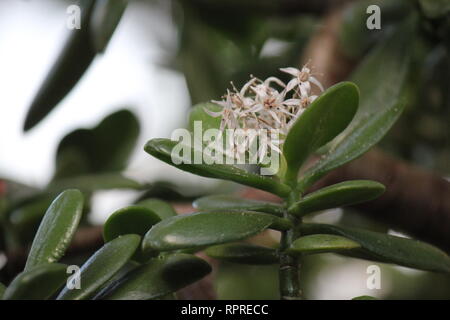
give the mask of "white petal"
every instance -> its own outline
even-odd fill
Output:
[[[299,84],[299,80],[297,78],[293,78],[295,79],[290,80],[287,85],[285,91],[288,92],[292,90],[294,88]]]
[[[223,112],[222,111],[216,112],[210,110],[205,107],[203,109],[205,113],[206,113],[211,116],[215,118],[221,116],[222,116]]]
[[[281,124],[281,121],[280,120],[274,111],[270,110],[269,112],[270,114],[276,122]]]
[[[244,96],[247,91],[252,84],[256,81],[256,78],[253,78],[247,82],[242,88],[240,91],[240,95],[243,96]]]
[[[264,82],[264,85],[270,85],[271,82],[275,82],[276,83],[282,87],[286,87],[286,85],[279,79],[275,77],[271,77],[267,78]]]
[[[289,68],[280,68],[279,70],[286,73],[293,75],[293,76],[297,77],[300,72],[301,71],[297,69],[292,67],[287,67]]]
[[[314,84],[319,87],[322,92],[324,91],[324,87],[322,85],[315,77],[311,76],[309,77],[309,81],[313,83]]]
[[[302,98],[307,98],[309,94],[309,90],[310,86],[308,84],[310,83],[306,82],[304,82],[299,85],[300,93],[300,94]]]
[[[286,100],[282,103],[286,105],[291,105],[296,106],[300,105],[301,100],[299,99],[290,99]]]

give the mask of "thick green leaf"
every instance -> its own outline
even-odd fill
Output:
[[[105,173],[101,174],[96,174],[82,175],[74,177],[69,178],[61,179],[51,182],[47,189],[51,192],[68,188],[76,188],[83,191],[88,192],[99,190],[120,189],[134,189],[138,190],[144,188],[141,184],[118,173]]]
[[[24,272],[20,273],[10,284],[4,294],[3,300],[46,300],[56,293],[57,290],[61,288],[66,281],[68,275],[66,272],[67,265],[56,263],[50,264],[43,264]]]
[[[433,246],[419,241],[380,233],[359,229],[323,224],[303,224],[301,228],[302,233],[307,234],[333,234],[343,236],[360,244],[362,248],[363,252],[367,253],[371,259],[398,264],[399,265],[424,270],[450,273],[450,257],[444,252]]]
[[[280,216],[283,214],[283,209],[280,205],[273,203],[264,202],[255,200],[245,199],[239,197],[227,195],[213,195],[207,196],[197,199],[193,203],[194,208],[204,211],[221,209],[236,210],[259,211],[274,214]]]
[[[213,258],[235,263],[248,264],[261,265],[279,263],[277,252],[275,249],[260,246],[248,243],[232,243],[230,244],[226,244],[210,247],[205,251],[207,255]]]
[[[332,252],[341,252],[352,251],[362,247],[359,243],[344,237],[335,235],[325,234],[316,234],[304,236],[294,241],[289,249],[289,252],[295,254],[312,254]]]
[[[378,41],[396,24],[410,14],[411,9],[415,9],[411,1],[397,0],[360,0],[350,3],[344,10],[342,17],[342,21],[339,27],[339,31],[340,49],[348,56],[356,60],[360,57]],[[367,29],[367,22],[370,15],[366,13],[369,5],[376,5],[380,7],[382,24],[381,29]]]
[[[291,182],[296,181],[299,169],[307,158],[316,150],[330,141],[345,129],[352,120],[357,110],[358,106],[359,94],[358,89],[353,83],[347,82],[341,82],[329,88],[316,99],[305,111],[298,119],[290,130],[286,138],[283,148],[283,153],[287,163],[286,180]]]
[[[52,203],[45,214],[37,232],[31,247],[26,264],[25,270],[29,270],[32,268],[41,264],[55,262],[64,255],[66,249],[69,245],[78,225],[82,214],[83,202],[83,196],[80,191],[73,189],[62,192]]]
[[[159,258],[153,259],[148,263],[139,267],[131,272],[109,289],[109,293],[100,298],[111,300],[147,300],[160,298],[168,294],[176,291],[199,280],[212,271],[211,268],[204,260],[192,255],[178,253]]]
[[[403,110],[405,104],[403,100],[403,92],[407,79],[413,48],[413,27],[409,23],[404,25],[383,42],[369,55],[363,61],[352,76],[353,81],[357,84],[360,90],[360,107],[352,122],[331,144],[326,154],[303,174],[300,189],[304,190],[328,172],[347,163],[360,156],[381,140],[398,118]]]
[[[99,52],[103,52],[111,38],[119,23],[128,3],[128,0],[105,0],[101,1],[97,1],[95,6],[90,25],[93,43],[96,51]]]
[[[206,177],[233,181],[242,184],[250,186],[270,192],[281,196],[285,196],[289,193],[290,189],[287,185],[278,182],[271,178],[251,173],[232,165],[218,164],[205,164],[183,163],[183,158],[175,152],[172,154],[173,149],[179,142],[168,140],[170,139],[152,139],[146,144],[145,149],[146,152],[163,161],[182,170]],[[179,160],[180,164],[174,164],[173,159]],[[196,151],[190,148],[192,157]]]
[[[162,200],[161,200],[154,198],[150,198],[152,199],[146,199],[141,201],[137,203],[137,205],[142,206],[148,208],[154,212],[159,216],[161,220],[169,217],[176,216],[177,214],[173,207],[168,203]]]
[[[116,211],[108,218],[104,225],[103,236],[106,243],[122,235],[131,234],[135,234],[143,236],[149,231],[152,226],[161,221],[160,217],[154,212],[146,207],[134,205],[123,208]]]
[[[31,242],[36,231],[40,223],[48,208],[54,199],[54,196],[43,195],[42,197],[36,197],[36,198],[26,202],[11,211],[9,215],[9,222],[16,235],[20,241],[27,243]]]
[[[163,251],[192,248],[197,248],[241,240],[257,234],[270,227],[274,227],[274,224],[278,224],[281,219],[268,214],[245,211],[213,211],[209,212],[202,212],[182,215],[166,219],[154,226],[145,236],[143,243],[143,248],[145,252],[156,251]]]
[[[189,130],[194,131],[194,121],[200,121],[202,125],[202,133],[209,129],[220,129],[221,117],[213,117],[205,112],[204,108],[205,109],[215,112],[222,110],[222,107],[216,104],[209,102],[205,103],[201,103],[193,106],[191,111],[189,115]]]
[[[91,129],[79,129],[70,133],[62,139],[58,147],[56,157],[56,170],[53,181],[76,176],[115,172],[120,172],[125,168],[128,159],[135,146],[139,133],[139,123],[134,114],[127,110],[123,109],[115,112],[106,117],[95,127]]]
[[[352,205],[372,200],[378,197],[384,192],[385,188],[383,185],[377,182],[365,180],[355,180],[353,181],[347,181],[329,186],[307,195],[302,199],[294,204],[289,208],[289,212],[298,216],[302,216],[311,212]]]
[[[379,300],[376,298],[371,296],[365,295],[364,296],[360,296],[352,298],[352,300]]]
[[[88,68],[95,57],[96,53],[91,41],[91,36],[88,26],[95,2],[94,0],[86,0],[81,3],[81,29],[70,30],[69,36],[58,57],[36,95],[28,111],[24,125],[24,130],[26,131],[32,128],[46,116],[70,91],[76,84]]]
[[[101,248],[83,264],[80,271],[81,285],[81,289],[73,290],[69,290],[66,286],[60,293],[57,298],[59,300],[77,300],[88,299],[121,269],[133,255],[140,243],[141,237],[133,234],[121,236],[107,243]]]

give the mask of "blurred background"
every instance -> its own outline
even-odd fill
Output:
[[[435,9],[432,1],[386,0],[246,0],[152,0],[116,1],[128,4],[118,8],[113,23],[100,25],[111,31],[99,36],[103,49],[92,39],[95,29],[94,14],[82,17],[80,30],[67,30],[68,6],[79,3],[88,13],[92,1],[32,0],[0,0],[0,211],[2,219],[0,249],[1,278],[7,280],[22,263],[21,259],[51,198],[65,187],[79,187],[90,199],[84,223],[87,232],[81,236],[89,244],[81,248],[91,252],[98,243],[98,226],[116,209],[142,199],[155,198],[170,201],[180,213],[192,210],[189,203],[193,198],[209,193],[237,192],[253,198],[267,199],[267,195],[240,188],[233,184],[193,176],[168,166],[143,152],[144,142],[155,137],[169,137],[174,129],[186,126],[189,110],[194,104],[220,98],[233,81],[239,88],[252,74],[262,79],[271,76],[283,77],[278,68],[289,66],[299,67],[309,61],[318,78],[327,86],[350,78],[357,66],[405,20],[412,16],[419,21],[419,36],[415,45],[406,111],[376,151],[393,168],[385,178],[402,190],[407,190],[401,184],[409,180],[396,175],[395,168],[403,168],[403,175],[412,179],[407,187],[422,190],[420,176],[431,180],[426,190],[442,197],[421,205],[427,208],[450,198],[448,181],[443,180],[450,176],[450,58],[450,8],[445,4]],[[364,294],[389,299],[450,299],[450,279],[442,275],[379,264],[382,271],[381,290],[368,289],[366,283],[370,262],[325,254],[306,258],[303,265],[302,285],[308,299],[347,299]],[[278,298],[277,267],[246,266],[222,263],[214,276],[213,284],[219,299],[274,299]],[[365,208],[354,207],[318,214],[312,220],[359,226],[404,236],[421,234],[416,226],[403,222],[409,218],[381,218],[372,212],[361,215]],[[366,7],[376,3],[381,9],[381,30],[368,30]],[[429,229],[423,238],[448,251],[450,247],[448,235],[437,239],[426,236],[434,231]],[[274,245],[277,234],[267,234],[254,240],[267,245]],[[450,208],[442,204],[440,214],[441,223],[450,220]],[[383,212],[398,207],[383,205]],[[88,253],[74,250],[80,258]]]

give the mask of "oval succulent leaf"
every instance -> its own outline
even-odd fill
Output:
[[[56,157],[56,168],[53,181],[79,176],[104,173],[119,172],[125,168],[130,155],[134,148],[139,134],[139,121],[133,113],[126,109],[122,109],[111,114],[104,118],[96,127],[89,129],[78,129],[73,131],[64,137],[58,145]]]
[[[204,211],[209,210],[225,209],[232,210],[236,210],[259,211],[274,214],[280,216],[283,214],[283,210],[282,206],[274,203],[270,203],[256,200],[244,199],[239,197],[228,195],[212,195],[197,199],[193,203],[194,208]]]
[[[63,256],[75,232],[81,218],[83,205],[83,196],[80,191],[74,189],[62,192],[52,203],[46,212],[42,220],[31,247],[26,264],[25,270],[29,270],[34,267],[41,264],[55,262]]]
[[[348,82],[341,82],[329,88],[316,99],[303,113],[294,124],[287,136],[283,148],[283,153],[287,163],[286,181],[296,181],[297,177],[298,171],[306,159],[316,150],[330,141],[345,129],[352,120],[358,108],[359,92],[355,84]]]
[[[379,300],[376,298],[371,296],[365,295],[364,296],[360,296],[352,298],[352,300]]]
[[[150,228],[161,220],[159,216],[151,210],[145,207],[136,205],[134,206],[129,206],[115,211],[107,220],[104,225],[103,236],[106,243],[122,235],[131,234],[136,234],[142,236],[144,236]]]
[[[325,234],[316,234],[314,235],[310,235],[304,236],[294,241],[288,251],[293,254],[312,254],[334,252],[341,252],[352,251],[362,247],[359,243],[344,237],[335,235]]]
[[[144,251],[163,251],[202,247],[236,241],[247,238],[261,232],[270,227],[280,219],[269,214],[259,213],[248,211],[220,211],[212,212],[202,212],[182,215],[166,219],[154,226],[145,236],[143,243],[143,247]]]
[[[412,47],[415,42],[412,38],[414,31],[410,24],[402,25],[402,26],[385,41],[381,42],[363,61],[352,76],[353,81],[357,84],[361,92],[360,107],[351,124],[330,144],[327,152],[311,167],[304,173],[300,183],[300,189],[305,190],[316,181],[330,171],[347,163],[360,156],[381,140],[399,117],[404,108],[404,89],[408,79],[408,73],[410,69],[411,55],[414,51]]]
[[[82,6],[81,10],[82,14],[81,19],[82,24],[80,29],[71,30],[68,38],[56,61],[53,65],[44,82],[37,93],[28,111],[24,125],[24,131],[31,129],[39,122],[68,94],[88,68],[95,57],[96,53],[92,45],[90,32],[88,26],[95,2],[94,0],[82,1]]]
[[[176,216],[177,214],[173,207],[168,203],[162,200],[154,198],[150,199],[146,199],[141,201],[137,203],[138,206],[142,206],[147,208],[151,210],[157,214],[160,218],[161,220],[169,217]]]
[[[260,246],[248,243],[232,243],[230,244],[226,244],[209,247],[205,252],[209,256],[213,258],[235,263],[245,264],[260,265],[273,264],[279,262],[277,252],[275,249]]]
[[[67,265],[56,263],[50,264],[43,264],[24,272],[20,273],[10,284],[4,294],[3,300],[46,300],[55,294],[57,290],[61,288],[66,281],[68,275],[66,272]]]
[[[93,14],[90,23],[90,29],[95,49],[99,53],[104,51],[113,34],[116,29],[127,6],[128,0],[105,0],[103,1],[97,1],[95,5]]]
[[[162,258],[156,258],[132,271],[112,286],[102,298],[109,300],[144,300],[157,299],[182,288],[199,280],[211,272],[211,267],[203,260],[193,255],[178,253],[165,256]]]
[[[450,273],[450,258],[446,253],[435,247],[426,243],[415,240],[364,230],[346,227],[322,224],[304,224],[301,228],[302,234],[332,234],[342,236],[354,241],[360,244],[363,252],[367,254],[372,260],[377,260],[383,262],[395,263],[402,266],[424,270]]]
[[[375,199],[385,191],[385,187],[381,184],[377,182],[365,180],[356,180],[352,181],[347,181],[329,186],[307,195],[302,199],[294,204],[289,208],[289,212],[298,216],[302,216],[311,212],[319,211],[328,209],[357,204]]]
[[[163,161],[182,170],[205,177],[228,180],[236,182],[241,184],[250,186],[276,194],[280,196],[285,196],[289,193],[290,189],[287,185],[280,183],[273,179],[263,176],[251,173],[232,165],[218,164],[194,164],[191,158],[191,163],[185,163],[183,158],[172,150],[180,143],[167,139],[153,139],[148,142],[145,147],[146,152]],[[194,152],[200,152],[190,147],[185,147],[185,149],[189,150],[193,158]],[[174,158],[179,164],[173,163]]]
[[[82,283],[81,288],[76,290],[70,290],[66,287],[61,291],[57,298],[59,300],[77,300],[88,299],[121,269],[129,260],[134,254],[140,243],[141,237],[133,234],[121,236],[107,243],[101,248],[83,264],[80,270],[80,276]]]
[[[118,173],[106,173],[102,174],[97,174],[79,175],[75,177],[66,178],[57,180],[51,182],[47,188],[47,191],[52,192],[62,190],[68,188],[76,188],[85,192],[90,192],[98,190],[123,189],[132,189],[139,190],[143,188],[141,184]]]

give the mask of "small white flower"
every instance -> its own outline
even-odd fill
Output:
[[[287,133],[298,118],[317,97],[317,95],[311,95],[311,84],[317,86],[320,90],[324,91],[323,85],[312,75],[310,68],[306,65],[300,70],[292,67],[279,69],[293,76],[287,85],[275,77],[269,77],[263,81],[252,76],[250,80],[239,90],[232,84],[233,91],[228,90],[222,101],[212,101],[222,107],[222,111],[216,112],[205,109],[206,113],[213,117],[222,117],[220,128],[222,132],[226,129],[241,129],[245,131],[251,129],[272,131],[276,130],[281,134],[276,140],[265,136],[263,143],[258,143],[258,156],[261,161],[270,151],[281,153],[282,144]],[[236,146],[231,150],[226,151],[227,154],[233,153],[236,158],[245,156],[244,146],[249,146],[254,143],[256,138],[262,138],[258,135],[245,137],[240,146]]]
[[[324,89],[322,85],[311,73],[311,70],[305,64],[301,70],[291,67],[285,68],[281,68],[280,71],[290,74],[295,77],[286,85],[286,90],[289,91],[293,89],[298,86],[301,91],[309,93],[311,90],[311,83],[315,84],[323,93]]]

